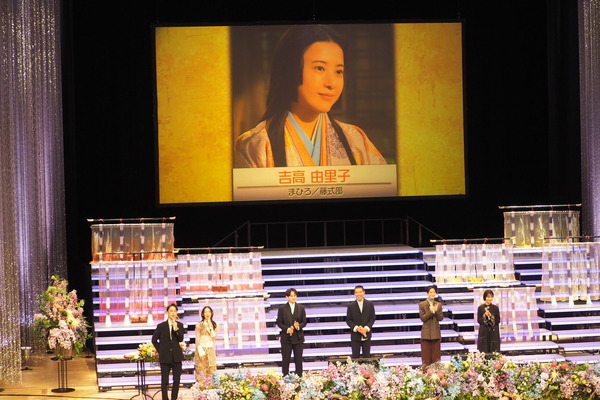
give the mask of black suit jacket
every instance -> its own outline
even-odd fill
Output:
[[[371,330],[376,318],[374,304],[370,301],[364,298],[363,303],[363,310],[361,314],[358,304],[356,300],[350,303],[347,309],[346,323],[347,323],[351,330],[351,340],[356,341],[362,340],[363,336],[361,333],[353,331],[355,326],[368,326]],[[367,339],[370,339],[372,335],[372,331],[367,332]]]
[[[277,317],[276,324],[281,330],[280,334],[281,342],[286,342],[294,344],[299,343],[303,343],[305,342],[303,329],[307,324],[305,307],[297,303],[295,305],[294,313],[292,314],[289,302],[283,305],[279,308]],[[287,333],[287,329],[292,326],[296,320],[299,324],[299,330],[294,330],[294,332],[291,336]]]
[[[170,337],[168,320],[158,324],[152,336],[152,343],[159,353],[159,362],[163,363],[182,362],[184,359],[184,355],[179,343],[183,342],[185,333],[184,326],[181,322],[177,321],[178,330],[174,332],[173,338]]]

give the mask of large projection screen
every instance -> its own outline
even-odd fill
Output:
[[[157,183],[159,204],[177,204],[245,201],[297,200],[379,197],[459,196],[466,194],[465,147],[463,85],[463,43],[461,22],[417,22],[419,23],[329,24],[345,41],[343,52],[343,92],[313,134],[315,148],[322,154],[313,165],[300,158],[291,163],[287,141],[285,147],[289,165],[273,166],[255,164],[235,143],[240,135],[252,133],[255,146],[250,150],[263,149],[268,153],[273,147],[259,132],[265,111],[275,50],[280,39],[292,25],[212,26],[155,26]],[[329,138],[329,119],[336,121],[343,131],[353,130],[355,136],[348,136],[346,149],[355,159],[353,165],[335,159],[335,138]],[[356,136],[370,143],[382,157],[371,163],[361,151],[370,146],[358,143],[361,150],[354,156]],[[304,139],[312,135],[299,133],[295,137]]]

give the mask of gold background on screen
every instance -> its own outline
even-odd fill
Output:
[[[395,29],[396,54],[397,156],[400,196],[450,195],[465,194],[463,101],[461,24],[457,23],[420,23],[418,24],[396,24]]]
[[[232,163],[229,34],[228,27],[170,27],[156,29],[156,46],[158,122],[159,186],[160,204],[228,201],[232,200]]]

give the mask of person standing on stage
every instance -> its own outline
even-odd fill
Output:
[[[162,400],[169,400],[168,393],[169,375],[172,370],[173,378],[171,400],[177,400],[182,370],[182,363],[184,359],[183,351],[179,343],[184,341],[185,332],[183,323],[177,321],[177,315],[178,309],[177,305],[173,303],[167,307],[167,312],[168,316],[167,320],[157,325],[152,337],[152,343],[158,352],[161,371],[161,386]]]
[[[201,380],[211,376],[216,370],[216,349],[215,342],[218,325],[213,319],[213,309],[209,306],[205,306],[201,312],[202,320],[196,324],[195,331],[195,338],[196,350],[194,355],[195,363],[195,369],[196,381],[200,382]]]
[[[376,317],[374,304],[370,301],[364,298],[365,294],[365,290],[363,286],[357,285],[354,290],[355,300],[348,305],[347,310],[346,322],[351,330],[351,347],[353,359],[361,358],[361,348],[362,350],[362,358],[371,358],[370,351],[371,347],[372,327],[375,321]]]
[[[303,358],[304,334],[303,329],[307,324],[305,307],[297,303],[297,291],[293,288],[288,288],[285,293],[287,302],[279,308],[277,317],[276,324],[281,330],[280,334],[282,361],[282,373],[284,376],[289,374],[289,367],[292,351],[294,355],[295,371],[295,375],[302,376],[303,370]]]
[[[423,366],[427,366],[441,360],[441,334],[439,322],[443,320],[442,304],[435,300],[437,293],[437,289],[434,285],[427,288],[427,299],[419,303],[419,312],[420,318],[423,323],[421,330],[421,353]]]
[[[479,329],[477,343],[477,348],[479,352],[489,353],[500,352],[500,333],[499,329],[500,319],[500,314],[498,306],[492,304],[494,296],[493,290],[484,290],[483,297],[484,303],[478,306],[477,315],[477,320],[479,324]]]

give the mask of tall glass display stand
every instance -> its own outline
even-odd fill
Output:
[[[542,205],[520,206],[500,206],[499,208],[503,210],[504,218],[504,236],[507,240],[507,243],[511,243],[519,247],[540,247],[545,244],[552,243],[561,243],[571,241],[566,239],[580,236],[580,211],[575,208],[580,208],[581,204],[565,204],[563,205]]]

